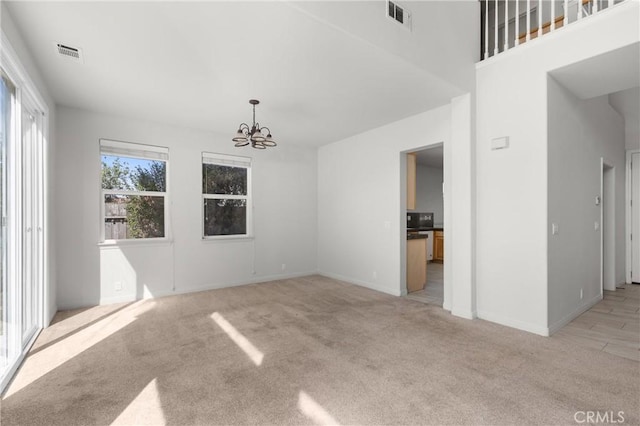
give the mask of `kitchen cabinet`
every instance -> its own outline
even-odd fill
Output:
[[[407,171],[407,210],[415,210],[416,206],[416,154],[412,153],[407,153],[407,163],[406,167]]]
[[[407,266],[406,270],[407,278],[407,291],[410,293],[424,289],[427,278],[427,243],[428,239],[425,238],[407,239],[407,254],[406,252]]]
[[[444,259],[444,231],[434,231],[433,248],[433,261],[439,263],[443,263]]]

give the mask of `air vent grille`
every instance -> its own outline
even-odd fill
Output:
[[[411,12],[403,6],[394,1],[387,0],[387,16],[410,31],[411,31]]]
[[[65,58],[81,63],[83,62],[82,54],[81,49],[62,44],[56,44],[56,49],[59,55]]]

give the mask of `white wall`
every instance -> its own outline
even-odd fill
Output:
[[[406,157],[404,153],[439,143],[444,143],[445,200],[444,205],[445,259],[444,274],[445,290],[443,307],[456,315],[473,318],[475,314],[473,291],[472,265],[473,213],[471,207],[473,198],[471,185],[473,172],[471,148],[471,96],[464,95],[452,100],[451,104],[321,147],[318,153],[318,269],[323,274],[395,295],[406,294],[406,271],[403,264],[406,253]]]
[[[260,151],[249,148],[234,148],[229,136],[115,117],[59,106],[56,199],[58,237],[58,302],[61,309],[213,288],[312,273],[316,272],[317,154],[315,149],[292,146],[283,143],[276,148]],[[170,151],[168,183],[171,200],[171,243],[125,244],[115,247],[99,247],[100,223],[100,166],[98,141],[102,138],[167,146]],[[203,241],[201,237],[201,151],[250,156],[252,160],[255,240]],[[123,290],[115,291],[114,281],[123,282]]]
[[[47,126],[45,130],[45,174],[45,288],[45,327],[57,312],[56,289],[56,252],[54,248],[56,239],[55,220],[55,212],[52,207],[55,196],[54,190],[55,186],[55,175],[52,167],[55,160],[55,155],[57,148],[55,124],[56,124],[56,106],[43,79],[40,71],[37,67],[27,47],[19,30],[16,26],[4,2],[0,2],[0,13],[1,21],[0,25],[11,46],[17,55],[22,66],[42,97],[48,109]]]
[[[625,191],[625,150],[624,121],[609,104],[607,95],[583,102],[549,76],[548,87],[548,201],[549,221],[558,225],[558,234],[549,236],[548,247],[549,327],[554,331],[601,298],[601,229],[595,229],[595,222],[601,223],[601,206],[596,206],[595,197],[601,194],[601,182],[602,172],[601,159],[614,168],[615,202],[615,244],[615,284],[623,283],[625,279],[624,263],[625,259],[624,217]],[[579,297],[582,288],[584,298]]]
[[[547,200],[547,72],[637,42],[640,35],[638,27],[639,2],[624,2],[612,8],[481,63],[477,67],[477,200],[476,279],[478,317],[540,334],[548,334],[547,257],[547,241],[549,234]],[[490,145],[492,138],[510,136],[510,145],[508,149],[492,151]]]
[[[406,243],[406,235],[401,235],[406,226],[400,205],[406,206],[406,193],[402,192],[401,177],[406,175],[406,161],[401,168],[402,153],[433,144],[444,142],[445,146],[450,143],[450,107],[447,105],[319,148],[318,155],[318,268],[320,273],[395,295],[400,295],[405,285],[401,281],[401,250]]]
[[[640,87],[633,88],[614,93],[609,95],[609,102],[623,117],[625,121],[625,146],[627,150],[635,150],[640,149]]]
[[[444,177],[442,168],[436,168],[418,164],[416,172],[416,207],[415,211],[422,212],[434,212],[434,226],[442,226],[444,218],[444,214],[443,189],[442,185]]]

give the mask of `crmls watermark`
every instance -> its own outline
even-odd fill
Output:
[[[574,419],[576,423],[581,424],[622,424],[625,422],[624,411],[620,411],[616,412],[612,411],[598,411],[577,411],[574,415]]]

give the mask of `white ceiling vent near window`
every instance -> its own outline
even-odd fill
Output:
[[[58,42],[55,46],[57,53],[62,57],[79,63],[83,63],[83,59],[82,50],[79,48],[73,47],[59,43]]]
[[[402,25],[402,27],[410,31],[412,30],[412,15],[410,11],[406,8],[395,1],[387,0],[387,16],[392,19],[398,24]]]

